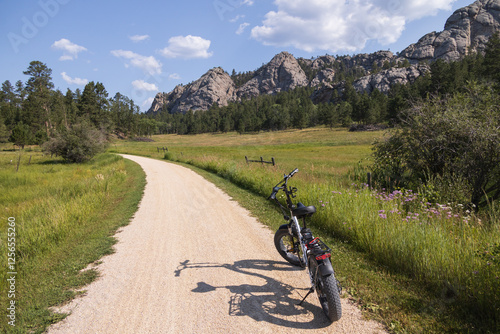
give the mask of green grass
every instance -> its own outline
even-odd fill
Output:
[[[335,244],[337,253],[344,257],[337,262],[343,277],[342,282],[357,300],[396,332],[426,333],[459,332],[498,332],[500,320],[500,270],[498,260],[489,257],[500,239],[500,223],[493,219],[480,221],[479,216],[471,215],[456,207],[429,205],[419,197],[407,193],[390,198],[364,187],[351,185],[364,177],[364,168],[359,168],[358,161],[364,160],[364,165],[369,164],[372,140],[382,137],[381,133],[351,133],[341,130],[332,131],[319,128],[304,131],[293,131],[247,135],[225,134],[190,136],[158,136],[155,143],[118,143],[114,149],[121,152],[138,153],[157,158],[164,156],[163,151],[158,152],[157,147],[169,147],[168,159],[192,165],[215,174],[260,198],[265,198],[283,174],[297,167],[302,171],[293,178],[292,185],[299,188],[299,201],[317,206],[319,210],[312,221],[312,225],[320,235]],[[263,156],[266,161],[272,156],[279,164],[275,167],[244,163],[244,155],[254,159]],[[268,219],[259,212],[265,207],[261,204],[249,209],[263,221],[276,219],[280,216],[275,211]],[[390,283],[367,282],[366,277],[386,281]],[[351,269],[360,266],[359,270]]]
[[[356,301],[369,317],[379,320],[395,333],[495,333],[499,331],[500,297],[500,261],[492,257],[499,246],[500,228],[497,211],[492,210],[489,218],[469,215],[459,208],[429,206],[407,193],[390,198],[359,185],[368,169],[372,142],[383,135],[379,132],[350,133],[345,130],[311,129],[243,135],[233,133],[190,136],[165,135],[155,137],[153,143],[118,141],[108,151],[148,156],[159,159],[166,157],[189,166],[224,190],[249,210],[261,221],[274,229],[283,222],[278,211],[266,198],[283,174],[297,167],[301,170],[289,184],[299,189],[299,200],[317,207],[318,211],[311,223],[315,234],[322,237],[333,249],[334,268],[348,296]],[[118,227],[127,223],[137,207],[144,185],[144,176],[140,167],[113,154],[100,155],[90,163],[73,165],[43,156],[35,150],[22,152],[20,168],[16,173],[18,152],[0,152],[0,201],[2,222],[0,252],[7,254],[6,243],[8,217],[16,217],[16,328],[11,328],[6,321],[0,323],[1,332],[26,333],[40,333],[50,324],[65,317],[49,311],[49,307],[66,302],[77,294],[76,289],[96,278],[96,271],[80,271],[86,266],[112,251],[113,235]],[[1,264],[0,305],[7,305],[6,261]],[[246,155],[251,159],[276,159],[277,166],[244,163]],[[169,147],[168,155],[157,147]],[[1,317],[6,320],[6,308],[2,308]]]
[[[39,151],[22,152],[20,168],[16,173],[19,152],[0,152],[0,183],[2,190],[0,197],[2,209],[0,218],[2,222],[0,252],[7,255],[6,242],[8,217],[14,217],[16,224],[16,289],[15,298],[8,298],[6,280],[8,270],[6,260],[2,261],[0,275],[1,283],[0,305],[6,305],[11,299],[16,301],[16,327],[9,326],[5,320],[0,321],[1,332],[13,333],[41,333],[50,324],[65,317],[52,312],[48,308],[66,302],[77,294],[76,289],[92,281],[98,274],[93,270],[81,271],[89,264],[112,252],[112,246],[115,242],[112,236],[118,227],[128,224],[130,218],[136,210],[145,184],[143,171],[139,166],[114,154],[103,154],[86,164],[67,164],[60,160],[42,156]],[[7,319],[6,308],[2,306],[1,319]]]

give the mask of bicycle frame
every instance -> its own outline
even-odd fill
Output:
[[[297,251],[297,256],[303,267],[309,268],[308,251],[305,240],[303,237],[301,232],[302,228],[297,217],[293,215],[293,211],[296,207],[291,199],[296,197],[292,194],[298,189],[290,187],[288,187],[287,182],[294,174],[298,172],[297,168],[288,175],[284,175],[284,180],[279,182],[273,189],[273,192],[269,198],[274,200],[278,205],[283,213],[284,218],[287,222],[289,234],[295,237],[298,241],[299,246],[302,253],[302,257]],[[276,197],[279,190],[283,190],[286,196],[287,209],[286,209]],[[314,277],[309,273],[311,284],[314,285]],[[303,219],[304,224],[304,228],[306,228],[305,216]],[[289,215],[285,212],[288,211]]]
[[[298,170],[297,168],[288,175],[285,174],[283,180],[273,187],[273,191],[269,198],[275,201],[283,213],[283,217],[287,223],[280,226],[274,237],[275,246],[282,257],[293,265],[302,267],[307,269],[311,284],[309,291],[298,305],[301,305],[310,294],[316,291],[323,310],[327,316],[332,321],[336,321],[340,319],[341,315],[341,309],[340,298],[341,288],[339,283],[334,276],[334,272],[330,258],[331,256],[331,249],[318,238],[314,238],[310,229],[307,228],[306,219],[317,211],[314,206],[306,206],[299,202],[296,207],[291,199],[297,197],[293,194],[298,190],[296,188],[288,187],[287,182]],[[286,207],[275,197],[281,189],[286,195]],[[293,244],[290,249],[288,242],[289,236]],[[303,219],[303,227],[299,224],[299,219]],[[289,254],[294,254],[291,258]]]
[[[296,197],[294,194],[298,189],[287,186],[288,181],[294,174],[298,172],[297,168],[288,175],[284,175],[284,179],[277,184],[273,189],[273,193],[269,197],[269,199],[273,199],[278,205],[283,213],[284,219],[288,222],[287,227],[290,234],[298,240],[298,245],[302,253],[302,257],[297,251],[297,256],[303,267],[310,268],[309,259],[310,253],[305,240],[301,232],[302,228],[297,217],[293,215],[293,211],[296,207],[291,199]],[[321,272],[322,275],[327,275],[333,273],[333,269],[330,261],[326,259],[318,259],[314,256],[313,256],[318,265],[317,267]],[[276,197],[279,190],[283,190],[286,196],[286,201],[287,207],[286,209]],[[309,271],[311,282],[314,287],[314,278]],[[302,217],[304,224],[303,228],[307,228],[305,217]]]

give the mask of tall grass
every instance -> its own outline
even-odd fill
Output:
[[[191,164],[217,174],[244,188],[262,196],[268,196],[272,187],[283,174],[298,166],[302,171],[289,182],[300,189],[298,200],[318,208],[318,212],[313,218],[312,224],[326,234],[335,236],[353,244],[360,250],[369,254],[375,260],[391,270],[404,273],[427,286],[443,299],[447,306],[456,308],[461,314],[471,317],[470,321],[484,328],[500,328],[500,254],[495,254],[500,238],[500,222],[494,218],[499,216],[494,207],[490,212],[490,218],[477,216],[458,206],[453,208],[447,204],[429,203],[421,196],[410,191],[396,191],[390,194],[373,190],[364,185],[355,185],[348,175],[355,175],[355,162],[346,160],[341,153],[333,157],[320,154],[326,147],[316,144],[288,145],[283,144],[279,146],[262,146],[253,148],[254,152],[276,152],[280,162],[278,167],[263,167],[257,164],[248,165],[234,158],[242,147],[183,147],[183,153],[173,152],[165,154],[165,158]],[[360,158],[369,156],[367,150],[362,146],[349,148]],[[345,146],[329,146],[329,152],[342,152]],[[349,165],[347,173],[345,165]]]
[[[137,170],[129,163],[119,156],[110,154],[99,155],[91,162],[83,164],[67,164],[60,160],[42,156],[40,152],[22,153],[20,168],[16,173],[19,152],[0,152],[0,200],[1,206],[0,221],[2,221],[0,250],[1,254],[7,255],[7,222],[9,217],[14,217],[16,222],[15,269],[17,273],[15,301],[17,306],[16,319],[16,327],[8,326],[5,306],[10,300],[7,295],[7,273],[12,271],[7,266],[6,260],[0,262],[0,303],[2,307],[0,328],[5,332],[42,332],[46,325],[62,317],[50,312],[47,307],[63,302],[76,294],[70,290],[88,282],[97,274],[92,271],[79,273],[87,264],[110,252],[113,241],[109,236],[119,226],[127,223],[130,216],[135,210],[140,199],[140,177]],[[127,202],[120,212],[112,211],[121,204]],[[129,189],[134,189],[139,194],[126,194]]]
[[[459,207],[453,208],[447,205],[431,204],[411,192],[397,192],[388,195],[365,188],[353,188],[323,187],[313,186],[306,194],[307,199],[319,208],[315,223],[328,231],[351,241],[362,250],[371,254],[379,262],[396,270],[406,272],[416,279],[429,284],[439,289],[449,303],[467,302],[474,310],[475,315],[488,316],[493,323],[498,323],[500,312],[500,268],[494,264],[493,260],[480,255],[489,253],[491,247],[500,239],[500,230],[498,221],[485,226],[480,219]]]

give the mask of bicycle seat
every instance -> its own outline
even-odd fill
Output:
[[[316,210],[315,206],[306,206],[303,204],[299,202],[298,204],[297,202],[297,208],[292,211],[293,216],[299,217],[300,218],[306,216],[310,216],[316,212]]]

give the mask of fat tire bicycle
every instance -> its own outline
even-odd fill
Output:
[[[316,292],[322,308],[325,314],[331,322],[338,321],[342,315],[340,296],[341,292],[341,286],[335,276],[331,261],[331,249],[323,242],[318,238],[313,237],[311,230],[307,227],[306,218],[312,216],[316,211],[315,206],[306,206],[299,202],[295,205],[292,200],[296,196],[297,188],[288,187],[288,180],[299,171],[295,169],[289,174],[284,176],[283,180],[276,185],[268,199],[275,201],[283,213],[283,217],[287,223],[280,226],[276,232],[274,238],[274,244],[279,254],[292,265],[307,268],[311,283],[311,288],[299,304],[300,306],[311,293]],[[285,194],[286,207],[278,200],[277,195],[281,189]],[[303,226],[300,225],[299,219],[303,221]]]

